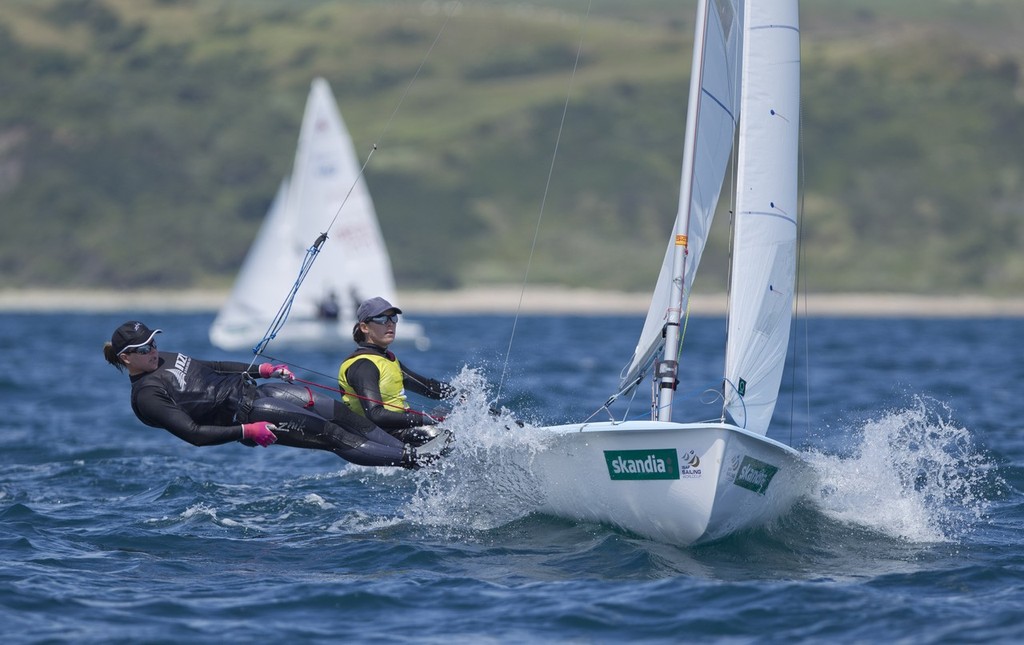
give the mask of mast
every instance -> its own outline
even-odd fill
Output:
[[[672,399],[676,386],[678,369],[677,360],[680,342],[680,322],[708,236],[734,144],[738,110],[742,12],[741,0],[702,0],[698,3],[678,205],[675,221],[665,252],[644,325],[632,357],[619,376],[620,392],[636,387],[654,365],[651,405],[653,420],[669,420],[672,415]]]
[[[673,233],[672,270],[673,281],[670,289],[669,304],[664,330],[665,341],[662,360],[657,363],[655,377],[658,385],[656,406],[652,416],[658,421],[671,421],[673,400],[678,380],[678,353],[680,341],[679,330],[684,297],[683,288],[688,250],[688,237],[691,211],[690,206],[694,180],[694,155],[697,126],[699,122],[702,99],[701,91],[704,68],[705,44],[708,26],[708,2],[703,0],[698,3],[694,41],[694,54],[692,64],[687,115],[687,127],[684,142],[682,179],[680,189],[680,206],[685,205],[686,210],[677,217]]]
[[[734,139],[738,96],[740,33],[743,20],[738,0],[700,0],[697,9],[680,189],[679,208],[665,263],[672,265],[667,277],[671,279],[664,311],[662,358],[655,366],[652,418],[663,421],[671,420],[674,394],[678,383],[678,358],[680,343],[680,323],[696,270],[711,224]]]

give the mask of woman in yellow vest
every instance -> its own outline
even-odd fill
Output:
[[[449,384],[420,375],[401,364],[388,347],[395,339],[398,317],[403,312],[383,298],[375,297],[362,302],[357,311],[357,321],[353,329],[353,336],[358,348],[341,363],[338,376],[339,385],[343,393],[343,402],[353,410],[403,442],[419,446],[437,437],[440,431],[434,427],[439,420],[420,412],[409,409],[405,394],[405,389],[429,398],[439,400],[452,396],[456,390]]]

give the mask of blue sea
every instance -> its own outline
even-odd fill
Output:
[[[353,467],[330,453],[236,445],[196,448],[137,421],[129,408],[129,380],[103,361],[101,348],[115,326],[137,313],[4,314],[0,319],[0,633],[5,643],[496,642],[901,642],[905,643],[1020,642],[1024,637],[1024,464],[1022,319],[805,319],[796,324],[791,362],[771,435],[805,452],[821,481],[803,502],[772,525],[694,548],[655,542],[603,525],[572,522],[536,512],[543,494],[518,456],[544,447],[535,424],[580,420],[600,410],[634,344],[643,320],[633,316],[420,316],[433,342],[430,350],[399,349],[400,358],[420,373],[453,380],[474,392],[462,406],[484,406],[491,399],[506,412],[457,425],[457,450],[442,469],[415,471]],[[678,410],[713,417],[715,377],[721,371],[722,319],[695,317],[687,322]],[[251,354],[216,351],[206,340],[212,314],[148,313],[140,318],[163,329],[160,346],[202,358],[249,361]],[[301,377],[332,387],[340,353],[276,350],[272,344],[267,354],[289,363]],[[642,391],[624,414],[643,416],[647,405]]]

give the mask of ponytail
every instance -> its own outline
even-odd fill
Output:
[[[115,354],[112,343],[108,341],[104,344],[103,351],[105,360],[120,371],[124,371],[126,367],[124,363],[120,359],[119,355]]]

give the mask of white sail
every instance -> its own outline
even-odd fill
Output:
[[[211,330],[211,340],[218,345],[222,344],[214,333],[229,330],[248,330],[250,337],[258,326],[258,321],[264,321],[264,328],[277,312],[281,301],[267,296],[267,294],[286,294],[291,282],[288,277],[297,271],[293,255],[279,252],[279,241],[288,227],[286,207],[289,181],[285,178],[281,183],[260,229],[244,260],[235,283]],[[229,340],[234,336],[229,333],[223,341],[233,345]],[[259,339],[259,335],[252,343]]]
[[[300,290],[293,306],[292,316],[315,317],[320,302],[333,291],[340,302],[351,309],[345,317],[351,320],[359,301],[372,296],[380,296],[395,304],[395,288],[390,262],[367,186],[360,172],[360,165],[354,147],[327,82],[320,77],[313,81],[302,124],[289,195],[288,209],[301,215],[291,219],[293,226],[286,241],[296,254],[305,251],[321,232],[327,232],[329,237]],[[331,230],[327,231],[340,207],[340,212]]]
[[[738,153],[737,192],[725,380],[726,409],[736,424],[755,433],[766,434],[775,407],[787,351],[795,280],[798,195],[797,164],[800,112],[799,95],[800,54],[797,0],[760,0],[749,3],[747,39],[744,45],[742,100]]]
[[[678,321],[679,311],[673,312],[673,301],[685,305],[709,233],[734,141],[739,95],[742,8],[740,0],[715,0],[709,3],[699,2],[692,70],[678,209],[672,238],[669,242],[644,326],[632,360],[621,376],[620,387],[627,387],[636,380],[663,346],[663,329],[671,317]],[[680,276],[675,272],[674,255],[685,252],[685,269]]]
[[[232,292],[210,329],[211,342],[224,349],[238,349],[255,346],[263,337],[295,283],[306,254],[322,232],[329,235],[295,297],[288,320],[276,338],[275,344],[326,347],[352,343],[351,333],[356,308],[363,299],[379,295],[398,306],[390,260],[355,150],[328,83],[322,77],[313,80],[305,109],[292,173],[286,190],[282,187],[241,269]],[[398,338],[424,347],[426,340],[419,325],[404,320]],[[332,298],[340,311],[336,319],[320,318],[321,305]]]

